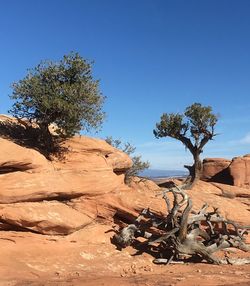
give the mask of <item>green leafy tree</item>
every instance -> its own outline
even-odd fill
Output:
[[[140,172],[150,167],[150,163],[147,161],[143,161],[141,157],[142,156],[130,156],[135,152],[136,148],[137,147],[135,147],[129,143],[128,142],[123,144],[120,140],[116,139],[114,139],[110,136],[105,139],[106,142],[116,148],[119,149],[124,152],[131,157],[133,163],[132,167],[128,170],[126,171],[125,176],[125,181],[128,185],[130,182],[132,177],[138,176]]]
[[[218,115],[213,114],[211,106],[203,106],[199,103],[195,103],[185,109],[184,114],[174,113],[164,113],[161,118],[160,122],[156,124],[156,127],[153,132],[156,138],[165,137],[170,137],[178,140],[182,142],[186,148],[190,151],[193,157],[194,161],[193,166],[183,166],[189,169],[190,175],[190,182],[189,186],[193,186],[200,177],[202,170],[202,163],[200,157],[200,155],[203,151],[204,146],[206,145],[208,141],[213,139],[217,135],[213,132],[218,119]]]
[[[93,79],[92,72],[92,63],[84,59],[77,53],[72,53],[65,55],[59,62],[43,61],[33,69],[28,70],[28,74],[21,80],[13,84],[13,92],[10,98],[16,101],[9,112],[15,117],[21,119],[25,118],[32,122],[36,123],[40,129],[40,139],[49,152],[53,149],[53,137],[48,127],[52,124],[56,127],[56,131],[59,137],[63,139],[71,137],[78,132],[83,129],[87,131],[91,129],[98,129],[101,125],[105,115],[102,110],[104,99],[99,90],[99,81]]]

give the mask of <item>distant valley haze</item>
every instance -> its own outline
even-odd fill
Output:
[[[147,169],[140,173],[139,175],[143,177],[154,178],[161,178],[178,177],[184,177],[188,175],[188,172],[180,170],[167,170],[151,169]]]

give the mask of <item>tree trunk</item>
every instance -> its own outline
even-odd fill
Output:
[[[185,165],[184,167],[188,169],[189,171],[189,176],[185,182],[185,189],[191,189],[199,180],[201,176],[202,172],[202,162],[198,153],[194,152],[193,151],[194,164],[191,166]]]
[[[41,142],[44,146],[45,150],[49,153],[53,151],[53,149],[54,149],[52,136],[49,130],[48,124],[46,123],[40,123],[39,125],[41,132]]]
[[[202,167],[203,169],[202,161],[200,159],[199,155],[196,155],[194,158],[194,174],[195,172],[194,176],[194,180],[199,180],[202,174]]]

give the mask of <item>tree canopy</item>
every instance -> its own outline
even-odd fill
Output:
[[[51,135],[49,129],[50,124],[54,124],[58,135],[62,138],[67,138],[82,130],[88,131],[92,128],[98,130],[102,123],[105,115],[102,110],[105,97],[101,93],[99,89],[99,81],[94,79],[92,73],[92,63],[84,59],[77,53],[72,53],[64,56],[59,62],[43,61],[34,68],[29,70],[27,75],[21,80],[13,84],[13,92],[10,98],[16,101],[9,112],[16,118],[26,118],[31,122],[35,122],[40,127],[43,140],[51,140]]]
[[[194,159],[194,166],[186,166],[189,170],[192,176],[192,181],[199,178],[201,172],[202,166],[199,155],[203,152],[204,147],[208,141],[213,139],[216,134],[214,129],[218,119],[218,115],[213,114],[211,106],[203,106],[199,103],[195,103],[186,108],[184,114],[176,113],[164,113],[161,117],[160,122],[156,124],[156,127],[153,132],[156,138],[165,137],[170,137],[178,140],[182,142],[185,146],[191,153]]]

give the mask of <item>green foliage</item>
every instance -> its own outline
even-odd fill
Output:
[[[125,182],[128,183],[129,183],[132,177],[140,175],[139,174],[139,173],[146,169],[147,169],[150,167],[150,163],[147,161],[142,161],[141,156],[132,156],[131,158],[133,163],[132,167],[125,173]],[[106,142],[112,146],[126,153],[126,154],[130,156],[135,152],[136,148],[128,142],[123,144],[119,139],[114,139],[110,136],[105,139]]]
[[[217,124],[218,116],[212,113],[212,108],[209,106],[203,106],[199,103],[195,103],[190,106],[186,108],[184,114],[175,113],[169,113],[171,114],[164,113],[161,117],[160,123],[156,123],[156,129],[153,131],[156,138],[165,137],[170,137],[179,140],[192,152],[195,146],[201,153],[204,145],[216,135],[214,132],[214,126]]]
[[[203,106],[199,103],[194,103],[194,104],[186,108],[185,113],[185,115],[189,122],[188,126],[189,126],[191,137],[197,140],[197,137],[207,137],[211,140],[214,135],[215,137],[214,130],[214,126],[216,125],[218,118],[219,117],[212,113],[212,108],[209,106]]]
[[[185,135],[187,131],[188,127],[188,125],[184,123],[183,122],[183,115],[176,113],[178,114],[169,113],[171,114],[164,113],[161,117],[161,122],[156,124],[156,129],[153,131],[155,136],[158,138],[161,137],[167,137],[167,136],[178,139],[181,135]]]
[[[52,123],[57,127],[56,131],[61,138],[69,138],[82,129],[88,131],[93,128],[98,129],[102,124],[104,117],[102,110],[104,99],[99,90],[99,81],[93,79],[92,72],[92,64],[83,58],[77,53],[71,53],[58,62],[44,61],[34,68],[29,70],[27,75],[21,80],[13,84],[13,94],[10,96],[15,102],[9,112],[16,118],[25,118],[32,122],[38,124],[41,129],[43,140],[52,139],[48,126]]]
[[[191,179],[193,183],[199,179],[202,169],[202,164],[199,156],[203,151],[205,144],[215,136],[214,129],[218,119],[218,115],[213,114],[211,106],[203,106],[199,103],[195,103],[186,108],[184,114],[175,113],[164,113],[161,117],[160,122],[156,124],[156,127],[153,131],[156,138],[165,137],[170,137],[178,140],[182,142],[185,146],[191,153],[194,159],[194,166],[184,166],[190,171]]]
[[[150,167],[150,163],[147,161],[143,161],[140,155],[138,156],[133,156],[131,157],[133,164],[133,166],[126,172],[125,176],[125,180],[128,182],[129,182],[131,177],[138,176],[140,172],[144,171],[144,170],[149,168]]]

